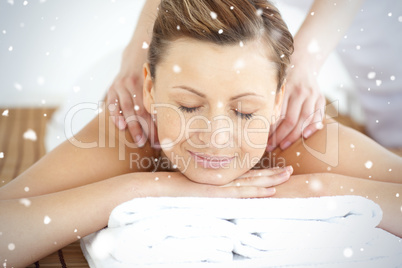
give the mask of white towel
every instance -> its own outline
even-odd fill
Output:
[[[140,198],[122,204],[114,209],[110,216],[107,228],[82,239],[81,246],[91,267],[151,267],[188,266],[191,262],[191,267],[228,267],[272,267],[283,266],[302,267],[314,265],[320,267],[355,267],[360,264],[369,267],[402,267],[402,243],[400,239],[376,227],[382,218],[382,212],[378,205],[367,199],[356,196],[339,196],[333,197],[294,199],[279,199],[275,198],[259,199],[189,198]]]

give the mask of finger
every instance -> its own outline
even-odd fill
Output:
[[[120,107],[117,95],[112,85],[109,90],[107,96],[107,108],[114,124],[121,130],[125,129],[126,125],[124,118],[120,116]]]
[[[316,104],[314,115],[309,125],[302,129],[302,132],[303,138],[307,139],[308,138],[314,133],[318,130],[322,129],[324,127],[322,123],[325,117],[325,104],[326,106],[325,97],[321,94]]]
[[[301,137],[303,127],[308,126],[312,120],[314,113],[315,99],[309,98],[304,102],[304,103],[302,108],[300,112],[300,115],[299,120],[293,130],[282,140],[280,144],[280,148],[283,150],[287,149],[288,147]]]
[[[268,148],[271,149],[275,149],[283,140],[295,127],[298,122],[300,110],[304,101],[304,99],[299,96],[291,98],[290,99],[288,105],[288,109],[287,113],[285,117],[272,135],[270,139],[268,141]]]
[[[253,186],[266,187],[270,187],[278,185],[288,180],[293,172],[293,168],[290,166],[281,172],[272,175],[266,176],[258,176],[241,178],[234,180],[231,184],[239,187],[240,186]]]
[[[243,178],[249,177],[253,177],[268,176],[280,173],[284,171],[288,167],[279,168],[281,167],[274,167],[274,168],[250,170],[244,174],[238,177],[238,179]]]
[[[146,137],[147,136],[143,137],[143,132],[139,121],[136,116],[135,111],[135,106],[133,98],[128,90],[124,87],[119,87],[117,91],[120,102],[120,106],[122,107],[124,117],[130,133],[134,141],[138,146],[142,147],[146,142]],[[121,82],[119,85],[120,86],[124,85]]]

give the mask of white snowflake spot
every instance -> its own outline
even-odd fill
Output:
[[[314,16],[315,12],[311,12],[310,15],[313,16]]]
[[[321,181],[317,180],[318,179],[313,179],[309,185],[309,186],[311,189],[312,190],[317,192],[321,190],[322,189],[322,185]]]
[[[19,91],[23,90],[22,89],[22,85],[18,83],[14,83],[15,90],[16,89]]]
[[[180,25],[177,25],[177,30],[180,30],[181,29]]]
[[[45,81],[44,77],[40,76],[37,78],[37,81],[38,85],[42,85],[46,82]]]
[[[173,169],[176,169],[178,167],[175,163],[173,166]]]
[[[296,152],[296,155],[299,156],[300,156],[300,152]]]
[[[79,231],[76,229],[74,229],[74,233],[77,233]]]
[[[400,196],[399,193],[396,193],[396,197],[399,197]]]
[[[381,80],[376,80],[376,85],[379,86],[383,83],[382,82]]]
[[[218,108],[222,108],[223,107],[223,103],[219,101],[217,105]]]
[[[3,159],[4,157],[4,152],[0,152],[0,159]]]
[[[399,22],[402,22],[402,16],[399,16],[398,19]]]
[[[241,48],[242,46],[243,48],[244,44],[241,40],[239,44]]]
[[[182,70],[180,66],[178,65],[174,65],[173,68],[174,73],[180,73]]]
[[[135,105],[134,108],[135,111],[139,111],[140,109],[141,108],[137,105]]]
[[[51,218],[49,216],[45,216],[44,219],[44,224],[46,224],[46,225],[50,223],[51,222]]]
[[[367,76],[369,79],[374,79],[376,77],[376,73],[372,71],[373,72],[369,72]]]
[[[142,49],[148,49],[149,46],[147,42],[143,42],[142,47]]]
[[[370,87],[369,89],[368,87],[368,91],[371,91]]]
[[[280,58],[284,58],[285,56],[286,55],[282,54],[281,53]]]
[[[2,33],[5,34],[6,34],[6,30],[3,30]]]
[[[30,200],[26,198],[23,198],[19,200],[19,203],[25,206],[25,207],[29,207],[31,205],[31,201]]]
[[[9,46],[8,50],[11,52],[12,50],[13,52],[13,46]]]
[[[306,180],[306,184],[310,183],[308,182],[310,181]]]
[[[235,8],[232,6],[230,6],[230,9],[233,10]]]
[[[371,169],[373,165],[372,161],[368,160],[365,164],[365,166],[367,169]]]
[[[54,25],[50,27],[50,31],[54,31],[56,28],[56,26]]]
[[[28,129],[25,133],[24,131],[23,137],[24,139],[29,140],[35,141],[37,140],[37,136],[35,131],[31,129]]]
[[[135,95],[134,93],[133,98],[136,98],[136,94]]]
[[[25,192],[29,192],[30,188],[29,187],[25,187],[24,190]]]
[[[393,170],[391,169],[387,170],[390,172]]]
[[[379,120],[374,121],[378,124],[379,122]]]
[[[217,32],[220,34],[224,33],[223,32],[223,29],[221,29]]]
[[[360,50],[362,48],[360,47],[362,46],[358,45],[356,46],[356,50]]]
[[[158,181],[160,179],[157,177],[155,177],[155,181]]]
[[[324,126],[322,122],[317,122],[316,124],[316,128],[320,130],[324,128]]]
[[[396,78],[393,74],[390,78],[391,81],[395,81]]]
[[[351,187],[350,192],[354,192],[354,189],[352,188]]]
[[[390,18],[392,16],[392,12],[389,12],[388,15]]]
[[[24,1],[23,4],[24,6],[28,5],[28,1]]]
[[[320,48],[317,41],[314,39],[309,43],[308,48],[308,52],[312,54],[318,53],[320,50]]]
[[[9,110],[7,109],[3,111],[2,116],[7,117],[9,116]]]
[[[168,175],[168,178],[171,178],[171,175]]]
[[[263,11],[260,7],[259,9],[257,9],[256,13],[258,16],[262,16],[263,15]]]
[[[327,171],[331,171],[332,169],[329,165],[327,168]]]
[[[216,13],[212,11],[210,13],[211,18],[215,20],[216,18],[217,20],[217,13]]]
[[[222,178],[222,175],[221,174],[217,174],[218,179],[219,178]]]
[[[11,251],[15,250],[15,244],[14,243],[10,243],[9,245],[8,243],[8,249]]]
[[[237,59],[234,65],[234,68],[235,70],[242,69],[245,67],[245,64],[243,59]]]
[[[354,144],[350,144],[350,148],[354,150],[355,149],[355,145]]]

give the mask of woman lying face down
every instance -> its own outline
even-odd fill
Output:
[[[149,48],[149,60],[144,66],[144,104],[148,112],[155,117],[162,150],[153,149],[148,142],[143,148],[132,147],[128,130],[119,132],[110,121],[108,108],[74,137],[75,142],[67,141],[48,154],[22,174],[0,189],[0,215],[7,215],[6,220],[0,220],[0,261],[14,267],[25,266],[77,240],[106,226],[111,212],[117,205],[135,198],[150,196],[194,196],[243,198],[280,197],[304,197],[354,194],[369,198],[380,205],[385,215],[379,227],[402,237],[402,219],[400,194],[402,190],[402,160],[363,135],[330,120],[324,122],[324,129],[314,134],[306,141],[300,140],[284,151],[278,149],[267,156],[265,152],[270,126],[278,119],[285,82],[285,76],[292,50],[292,38],[276,9],[266,0],[250,0],[190,1],[162,0],[153,31],[153,38]],[[149,167],[131,163],[131,155],[137,155],[137,160],[167,158],[173,168],[151,172]],[[282,159],[278,168],[268,168],[259,160]],[[94,142],[99,146],[89,149],[79,145]],[[259,161],[260,170],[252,170]],[[294,168],[294,175],[288,180]]]

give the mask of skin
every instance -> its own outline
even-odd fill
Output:
[[[260,170],[249,170],[243,167],[210,170],[203,167],[185,169],[179,165],[173,172],[161,171],[152,174],[149,169],[130,164],[130,156],[137,154],[141,159],[165,156],[174,162],[174,155],[193,161],[187,150],[196,150],[196,145],[207,144],[213,135],[203,131],[205,125],[189,126],[191,130],[201,128],[190,133],[188,139],[181,139],[169,149],[164,147],[162,152],[151,148],[149,142],[142,148],[136,148],[128,130],[118,132],[107,109],[89,124],[74,138],[81,142],[67,141],[48,154],[21,175],[0,189],[0,215],[6,219],[0,221],[0,255],[2,264],[7,258],[7,266],[23,267],[85,236],[106,226],[110,213],[117,205],[134,198],[149,196],[188,196],[244,198],[279,197],[300,197],[353,194],[367,196],[382,207],[385,215],[379,227],[402,237],[402,225],[401,200],[394,196],[402,191],[400,175],[402,171],[401,159],[367,138],[350,129],[339,125],[339,136],[335,143],[326,142],[326,127],[330,128],[332,120],[323,130],[315,133],[305,145],[301,139],[285,151],[276,150],[274,155],[264,154],[265,148],[249,148],[244,135],[233,147],[217,148],[236,134],[221,132],[215,136],[217,144],[198,150],[209,155],[232,155],[236,153],[241,158],[248,154],[257,157],[283,158],[285,163],[294,167],[294,175],[288,180],[293,168],[268,168]],[[144,103],[147,111],[152,112],[152,104],[161,104],[203,106],[196,112],[209,119],[223,115],[237,121],[236,106],[238,100],[242,102],[241,113],[252,113],[275,117],[280,112],[284,86],[276,95],[265,92],[267,88],[277,89],[275,79],[266,73],[274,73],[269,63],[269,57],[257,40],[246,44],[242,49],[236,46],[221,46],[182,39],[172,42],[163,61],[158,65],[155,79],[150,78],[148,64],[144,68]],[[175,114],[160,110],[156,114],[159,139],[164,140],[174,138],[179,125]],[[339,162],[329,170],[325,159],[318,159],[308,153],[308,147],[318,151],[339,152]],[[268,131],[250,134],[250,139],[255,144],[267,143]],[[246,96],[233,102],[231,98],[239,94],[257,92],[267,101],[263,105],[255,96]],[[226,129],[226,121],[211,121],[211,131]],[[239,75],[232,64],[240,57],[245,61]],[[195,88],[206,96],[201,99],[182,87]],[[88,149],[76,145],[99,142],[94,148]],[[172,73],[172,64],[180,66],[182,72]],[[368,171],[363,164],[370,159],[374,165]],[[182,113],[187,122],[195,116],[195,112],[190,114]],[[322,186],[313,188],[306,181],[318,183]],[[249,123],[255,128],[261,127],[257,121]],[[245,119],[241,119],[236,127],[243,127]],[[353,142],[355,149],[349,147]]]
[[[283,99],[282,112],[277,123],[272,125],[271,131],[267,146],[267,151],[273,151],[277,146],[284,150],[303,136],[306,140],[321,127],[321,123],[323,119],[316,111],[323,110],[326,104],[324,95],[320,91],[317,81],[317,75],[320,71],[322,65],[344,35],[364,0],[345,0],[327,1],[315,0],[294,39],[295,50],[291,58],[293,67],[289,72],[286,91]],[[159,137],[150,133],[152,122],[142,103],[142,92],[143,78],[141,74],[142,64],[146,59],[147,50],[142,48],[144,42],[150,44],[153,23],[160,0],[146,0],[134,33],[123,54],[120,71],[108,91],[107,100],[109,104],[117,104],[115,110],[111,111],[112,115],[116,116],[115,123],[118,128],[123,129],[128,128],[133,138],[139,146],[143,146],[147,137],[156,145]],[[135,120],[127,120],[131,117],[136,115],[145,119],[148,123],[141,125]],[[318,49],[310,50],[311,44],[315,44]],[[138,106],[138,110],[133,109],[134,105]]]

